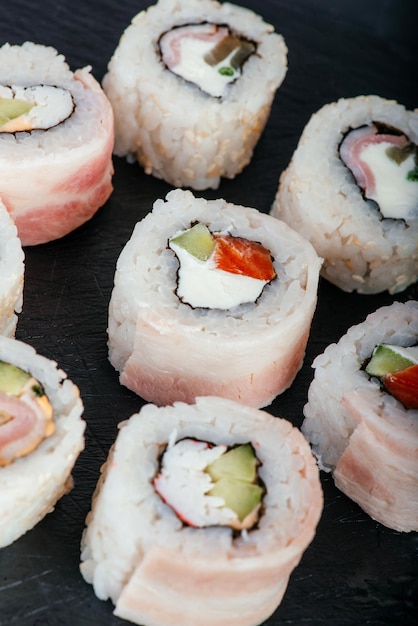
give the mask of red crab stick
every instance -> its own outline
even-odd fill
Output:
[[[217,268],[231,273],[243,275],[266,281],[272,280],[276,275],[269,251],[259,243],[247,239],[219,234],[214,236],[216,243],[213,255]]]
[[[387,391],[403,404],[406,409],[418,409],[418,365],[413,365],[405,369],[394,373],[386,374],[383,378],[384,385]]]

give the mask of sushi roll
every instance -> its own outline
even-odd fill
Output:
[[[322,276],[343,290],[367,294],[389,291],[392,295],[402,291],[418,279],[418,111],[407,111],[401,104],[375,96],[360,96],[339,101],[325,106],[312,116],[303,132],[296,150],[287,169],[282,174],[271,214],[287,222],[309,239],[323,259]]]
[[[379,309],[368,316],[364,322],[350,328],[337,344],[332,344],[314,361],[315,375],[309,389],[302,431],[312,445],[322,470],[332,473],[336,485],[374,519],[392,529],[405,532],[418,531],[418,302],[409,301],[405,303],[397,302]]]
[[[287,588],[289,577],[314,537],[323,504],[317,466],[306,441],[298,430],[287,421],[222,398],[204,397],[191,406],[176,402],[174,406],[160,408],[150,404],[121,424],[119,434],[102,471],[93,500],[81,546],[81,573],[101,600],[112,599],[117,616],[145,626],[248,626],[262,623],[276,610]]]
[[[23,303],[24,269],[24,254],[20,240],[17,234],[17,230],[5,207],[0,200],[0,335],[10,337],[14,337],[18,318],[17,314],[21,312]]]
[[[192,192],[178,189],[170,191],[164,199],[156,200],[152,211],[138,223],[118,259],[109,307],[108,337],[110,362],[120,374],[120,382],[148,401],[164,406],[178,400],[190,402],[197,396],[217,395],[257,407],[265,406],[291,385],[302,363],[316,305],[320,260],[309,242],[282,222],[251,208],[231,204],[222,199],[209,201],[194,197]]]
[[[55,362],[40,355],[29,345],[11,338],[0,337],[0,548],[9,545],[33,527],[48,513],[52,511],[58,499],[72,488],[71,470],[84,446],[84,435],[85,423],[82,419],[83,406],[78,389],[57,366]]]
[[[287,49],[282,36],[252,11],[229,3],[220,3],[213,0],[161,0],[156,4],[139,13],[125,31],[109,63],[103,82],[103,87],[113,106],[115,117],[115,154],[138,160],[147,173],[163,179],[176,187],[189,187],[196,190],[219,187],[221,177],[234,178],[250,161],[254,148],[267,121],[275,93],[285,77],[287,66]]]
[[[0,196],[16,225],[23,246],[40,244],[62,237],[88,220],[105,203],[112,191],[113,114],[110,103],[88,67],[72,72],[62,56],[53,48],[26,41],[22,46],[5,44],[0,49],[0,161],[2,174],[0,182]]]

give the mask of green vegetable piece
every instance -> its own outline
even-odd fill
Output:
[[[241,481],[231,477],[225,476],[216,482],[213,487],[207,494],[210,495],[220,497],[224,499],[226,507],[234,511],[241,522],[260,504],[263,494],[263,490],[261,486],[247,482]]]
[[[2,126],[11,120],[19,117],[29,112],[33,108],[34,104],[24,100],[16,99],[12,99],[0,97],[0,127]]]
[[[170,241],[180,247],[183,248],[193,256],[202,261],[206,261],[211,255],[215,246],[215,242],[209,229],[205,225],[198,223],[192,227],[179,235],[173,237]]]
[[[418,166],[415,166],[414,168],[407,173],[407,180],[413,182],[418,182]]]
[[[413,365],[418,363],[418,347],[403,348],[398,346],[393,346],[386,344],[379,344],[376,347],[369,362],[364,370],[370,375],[380,377],[386,374],[401,371]]]
[[[231,67],[225,66],[223,66],[218,69],[218,73],[224,76],[233,76],[235,73],[234,69]]]
[[[0,391],[9,395],[13,395],[18,396],[27,382],[31,377],[31,375],[20,368],[0,360]]]
[[[230,449],[206,467],[206,470],[215,482],[223,478],[227,477],[246,482],[251,483],[256,480],[256,472],[257,460],[255,456],[253,448],[250,444],[245,444]]]

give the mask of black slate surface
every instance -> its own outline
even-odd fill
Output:
[[[115,157],[114,194],[90,222],[59,241],[26,249],[24,306],[16,336],[32,345],[42,354],[57,361],[79,387],[85,404],[86,446],[74,469],[75,488],[57,504],[55,511],[11,546],[0,550],[0,626],[116,626],[125,623],[113,616],[111,603],[99,601],[79,573],[79,542],[99,470],[117,433],[117,423],[140,409],[143,401],[118,383],[117,375],[107,361],[107,312],[116,261],[136,222],[149,211],[154,200],[165,195],[171,186],[144,174],[140,168]],[[414,0],[245,0],[240,3],[260,13],[284,35],[289,49],[289,71],[274,103],[268,125],[245,172],[232,181],[224,181],[218,191],[201,192],[205,198],[220,197],[267,212],[273,200],[281,170],[287,165],[301,132],[312,113],[326,103],[344,97],[373,93],[400,101],[409,108],[418,107],[417,64],[417,8]],[[322,475],[325,505],[316,536],[290,580],[284,601],[266,625],[316,626],[409,625],[418,623],[418,534],[400,534],[373,521],[337,489],[329,476]],[[15,0],[1,5],[0,42],[21,43],[26,40],[52,45],[65,55],[72,69],[91,64],[93,73],[100,81],[120,36],[133,16],[150,3],[142,1],[78,0]],[[318,303],[304,365],[292,386],[267,409],[300,427],[307,390],[313,374],[311,367],[313,358],[373,310],[396,299],[386,293],[370,297],[346,294],[321,280]],[[397,300],[417,299],[417,285],[396,296]]]

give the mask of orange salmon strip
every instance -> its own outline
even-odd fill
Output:
[[[242,238],[228,235],[218,234],[214,236],[216,244],[213,255],[217,268],[231,273],[238,274],[266,281],[272,280],[276,275],[273,265],[270,253],[262,244]]]
[[[418,365],[414,365],[395,373],[390,374],[386,374],[383,378],[384,385],[387,391],[403,404],[406,409],[418,409]]]

